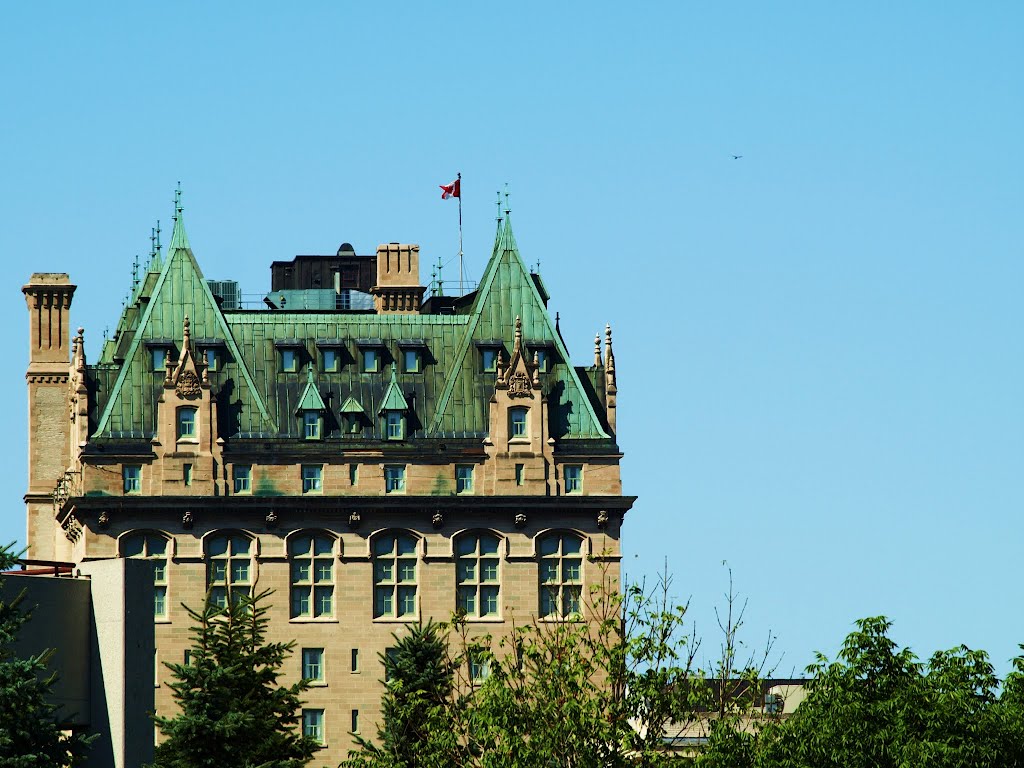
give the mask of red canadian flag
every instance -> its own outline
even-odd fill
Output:
[[[438,185],[442,191],[442,199],[447,199],[451,197],[461,198],[460,189],[460,183],[461,179],[458,178],[448,185]]]

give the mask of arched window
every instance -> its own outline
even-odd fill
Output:
[[[158,618],[166,617],[167,609],[167,540],[164,536],[154,533],[137,533],[125,537],[122,542],[122,556],[129,558],[139,558],[148,560],[154,564],[154,616]]]
[[[211,602],[222,607],[226,607],[228,594],[232,593],[236,600],[243,594],[249,594],[252,584],[252,541],[246,536],[239,534],[218,534],[210,538],[207,547],[208,566],[207,571],[207,585],[211,595]]]
[[[333,616],[334,575],[333,540],[323,535],[301,534],[292,538],[289,543],[289,552],[291,559],[291,618],[321,618]]]
[[[538,542],[539,563],[540,617],[551,619],[569,619],[578,617],[581,612],[582,567],[582,539],[575,534],[563,533],[554,533],[542,537]]]
[[[407,534],[383,534],[374,541],[374,618],[413,618],[416,614],[417,578],[417,566],[418,556],[415,538]]]
[[[179,440],[184,439],[194,439],[197,437],[196,424],[196,419],[197,409],[194,407],[182,407],[178,409],[177,436]]]
[[[528,436],[528,432],[527,415],[528,409],[523,407],[514,407],[509,410],[510,427],[509,425],[509,434],[510,438],[524,438]]]
[[[456,551],[457,609],[468,618],[484,618],[497,617],[500,611],[499,538],[490,534],[466,534],[457,539]]]

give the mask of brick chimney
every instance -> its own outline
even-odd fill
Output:
[[[374,297],[375,308],[378,313],[418,314],[425,289],[419,282],[419,246],[414,244],[388,243],[379,245],[377,249],[377,280],[370,292]]]

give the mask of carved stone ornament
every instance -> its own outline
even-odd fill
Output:
[[[186,398],[194,398],[200,394],[201,388],[199,379],[193,371],[184,371],[178,379],[176,387],[176,392],[179,397]]]
[[[265,517],[265,524],[268,529],[272,529],[276,528],[279,520],[278,516],[274,510],[270,510]]]
[[[609,516],[607,511],[602,510],[598,512],[597,519],[597,525],[599,529],[603,529],[607,528],[609,521]]]
[[[182,517],[182,524],[183,528],[187,530],[191,530],[194,524],[194,518],[193,514],[190,510],[186,510]]]
[[[432,519],[432,524],[435,529],[439,529],[443,526],[444,522],[442,512],[438,511],[433,514]]]
[[[526,525],[527,519],[526,514],[521,512],[516,514],[514,518],[514,523],[516,528],[522,528]]]
[[[97,520],[98,526],[101,530],[105,530],[109,527],[110,523],[110,514],[104,510],[99,513]]]
[[[520,371],[510,375],[508,383],[508,394],[510,398],[521,397],[532,397],[532,385],[529,376],[524,372]]]
[[[359,511],[352,510],[348,517],[348,523],[351,528],[357,528],[361,523],[361,515]]]
[[[82,527],[79,521],[73,515],[69,515],[62,525],[62,528],[68,541],[75,543],[79,540],[82,532]]]

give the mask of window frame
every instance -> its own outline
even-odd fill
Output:
[[[407,347],[402,349],[403,373],[414,374],[422,373],[423,367],[423,357],[420,349],[413,347],[411,348]],[[410,361],[413,364],[410,366]]]
[[[154,346],[150,348],[150,363],[152,372],[157,372],[166,373],[166,366],[169,355],[169,348],[165,346]],[[159,354],[160,360],[159,365],[156,361]]]
[[[301,469],[302,494],[306,495],[311,494],[322,494],[323,490],[323,464],[302,464]]]
[[[232,468],[232,480],[233,494],[238,495],[251,495],[253,490],[252,486],[253,464],[234,464]],[[241,481],[244,481],[244,488],[240,488]]]
[[[381,349],[375,346],[366,346],[361,349],[361,372],[365,374],[379,373],[381,370]]]
[[[341,369],[341,358],[340,349],[336,347],[325,347],[321,349],[321,370],[325,373],[338,373]]]
[[[406,416],[402,411],[392,410],[385,411],[384,426],[385,438],[388,440],[393,440],[397,441],[406,439]]]
[[[562,466],[562,470],[563,490],[566,495],[581,495],[583,492],[583,465],[579,464],[567,464]]]
[[[407,465],[403,464],[389,464],[384,466],[385,494],[404,494],[406,491]]]
[[[486,373],[495,373],[497,370],[497,363],[498,353],[500,348],[496,346],[486,346],[480,348],[481,354],[481,372]]]
[[[204,542],[204,555],[206,562],[206,587],[211,596],[211,602],[223,607],[227,604],[228,595],[237,589],[243,589],[245,593],[251,595],[256,580],[255,575],[256,561],[255,554],[257,540],[249,535],[234,531],[214,532]],[[212,554],[214,544],[220,541],[225,541],[225,548],[222,553]],[[219,563],[224,563],[223,578],[214,578]],[[245,566],[245,578],[236,577],[236,566]],[[245,543],[245,552],[236,551],[241,543]]]
[[[323,440],[324,418],[322,412],[315,410],[302,410],[303,430],[303,440]]]
[[[509,408],[509,440],[520,440],[524,441],[529,440],[529,408],[524,406],[514,406]],[[521,427],[520,431],[516,430]]]
[[[322,532],[312,531],[300,531],[288,538],[289,574],[289,616],[291,621],[335,621],[336,602],[335,598],[336,570],[335,540]]]
[[[303,708],[301,712],[302,730],[303,736],[311,738],[317,743],[322,746],[326,746],[325,710],[322,708]]]
[[[280,349],[281,357],[281,373],[298,373],[300,369],[300,360],[299,349],[294,347],[283,347]]]
[[[139,495],[142,491],[142,466],[139,464],[124,464],[122,467],[122,486],[124,495]]]
[[[376,536],[372,543],[372,563],[373,597],[372,612],[374,621],[394,621],[407,622],[419,617],[419,578],[422,566],[420,560],[420,540],[408,531],[389,531]]]
[[[581,621],[583,617],[583,590],[587,540],[585,536],[571,531],[552,531],[538,537],[536,544],[538,567],[538,617],[544,621]],[[569,540],[578,545],[575,550],[565,547]],[[553,548],[545,545],[552,540],[557,540]]]
[[[475,465],[471,464],[456,464],[455,469],[455,482],[457,495],[471,495],[475,493]]]
[[[207,347],[204,351],[204,356],[206,364],[207,370],[211,372],[216,372],[220,370],[220,355],[218,349],[215,347]]]
[[[300,674],[301,678],[309,681],[311,685],[318,686],[326,686],[325,658],[325,648],[321,647],[302,647],[300,655]],[[308,655],[316,654],[316,660],[311,662],[308,658]],[[314,671],[314,667],[317,674],[313,676],[308,675],[307,672]]]
[[[501,537],[489,531],[470,531],[459,536],[454,543],[456,596],[456,610],[468,621],[500,621],[502,616],[501,603],[501,569],[503,541]],[[493,603],[493,609],[484,609]]]
[[[195,406],[186,405],[177,407],[176,418],[176,433],[178,441],[187,442],[197,442],[199,437],[198,432],[198,408]],[[186,434],[185,428],[187,424],[189,430]],[[192,417],[186,420],[185,416]]]

